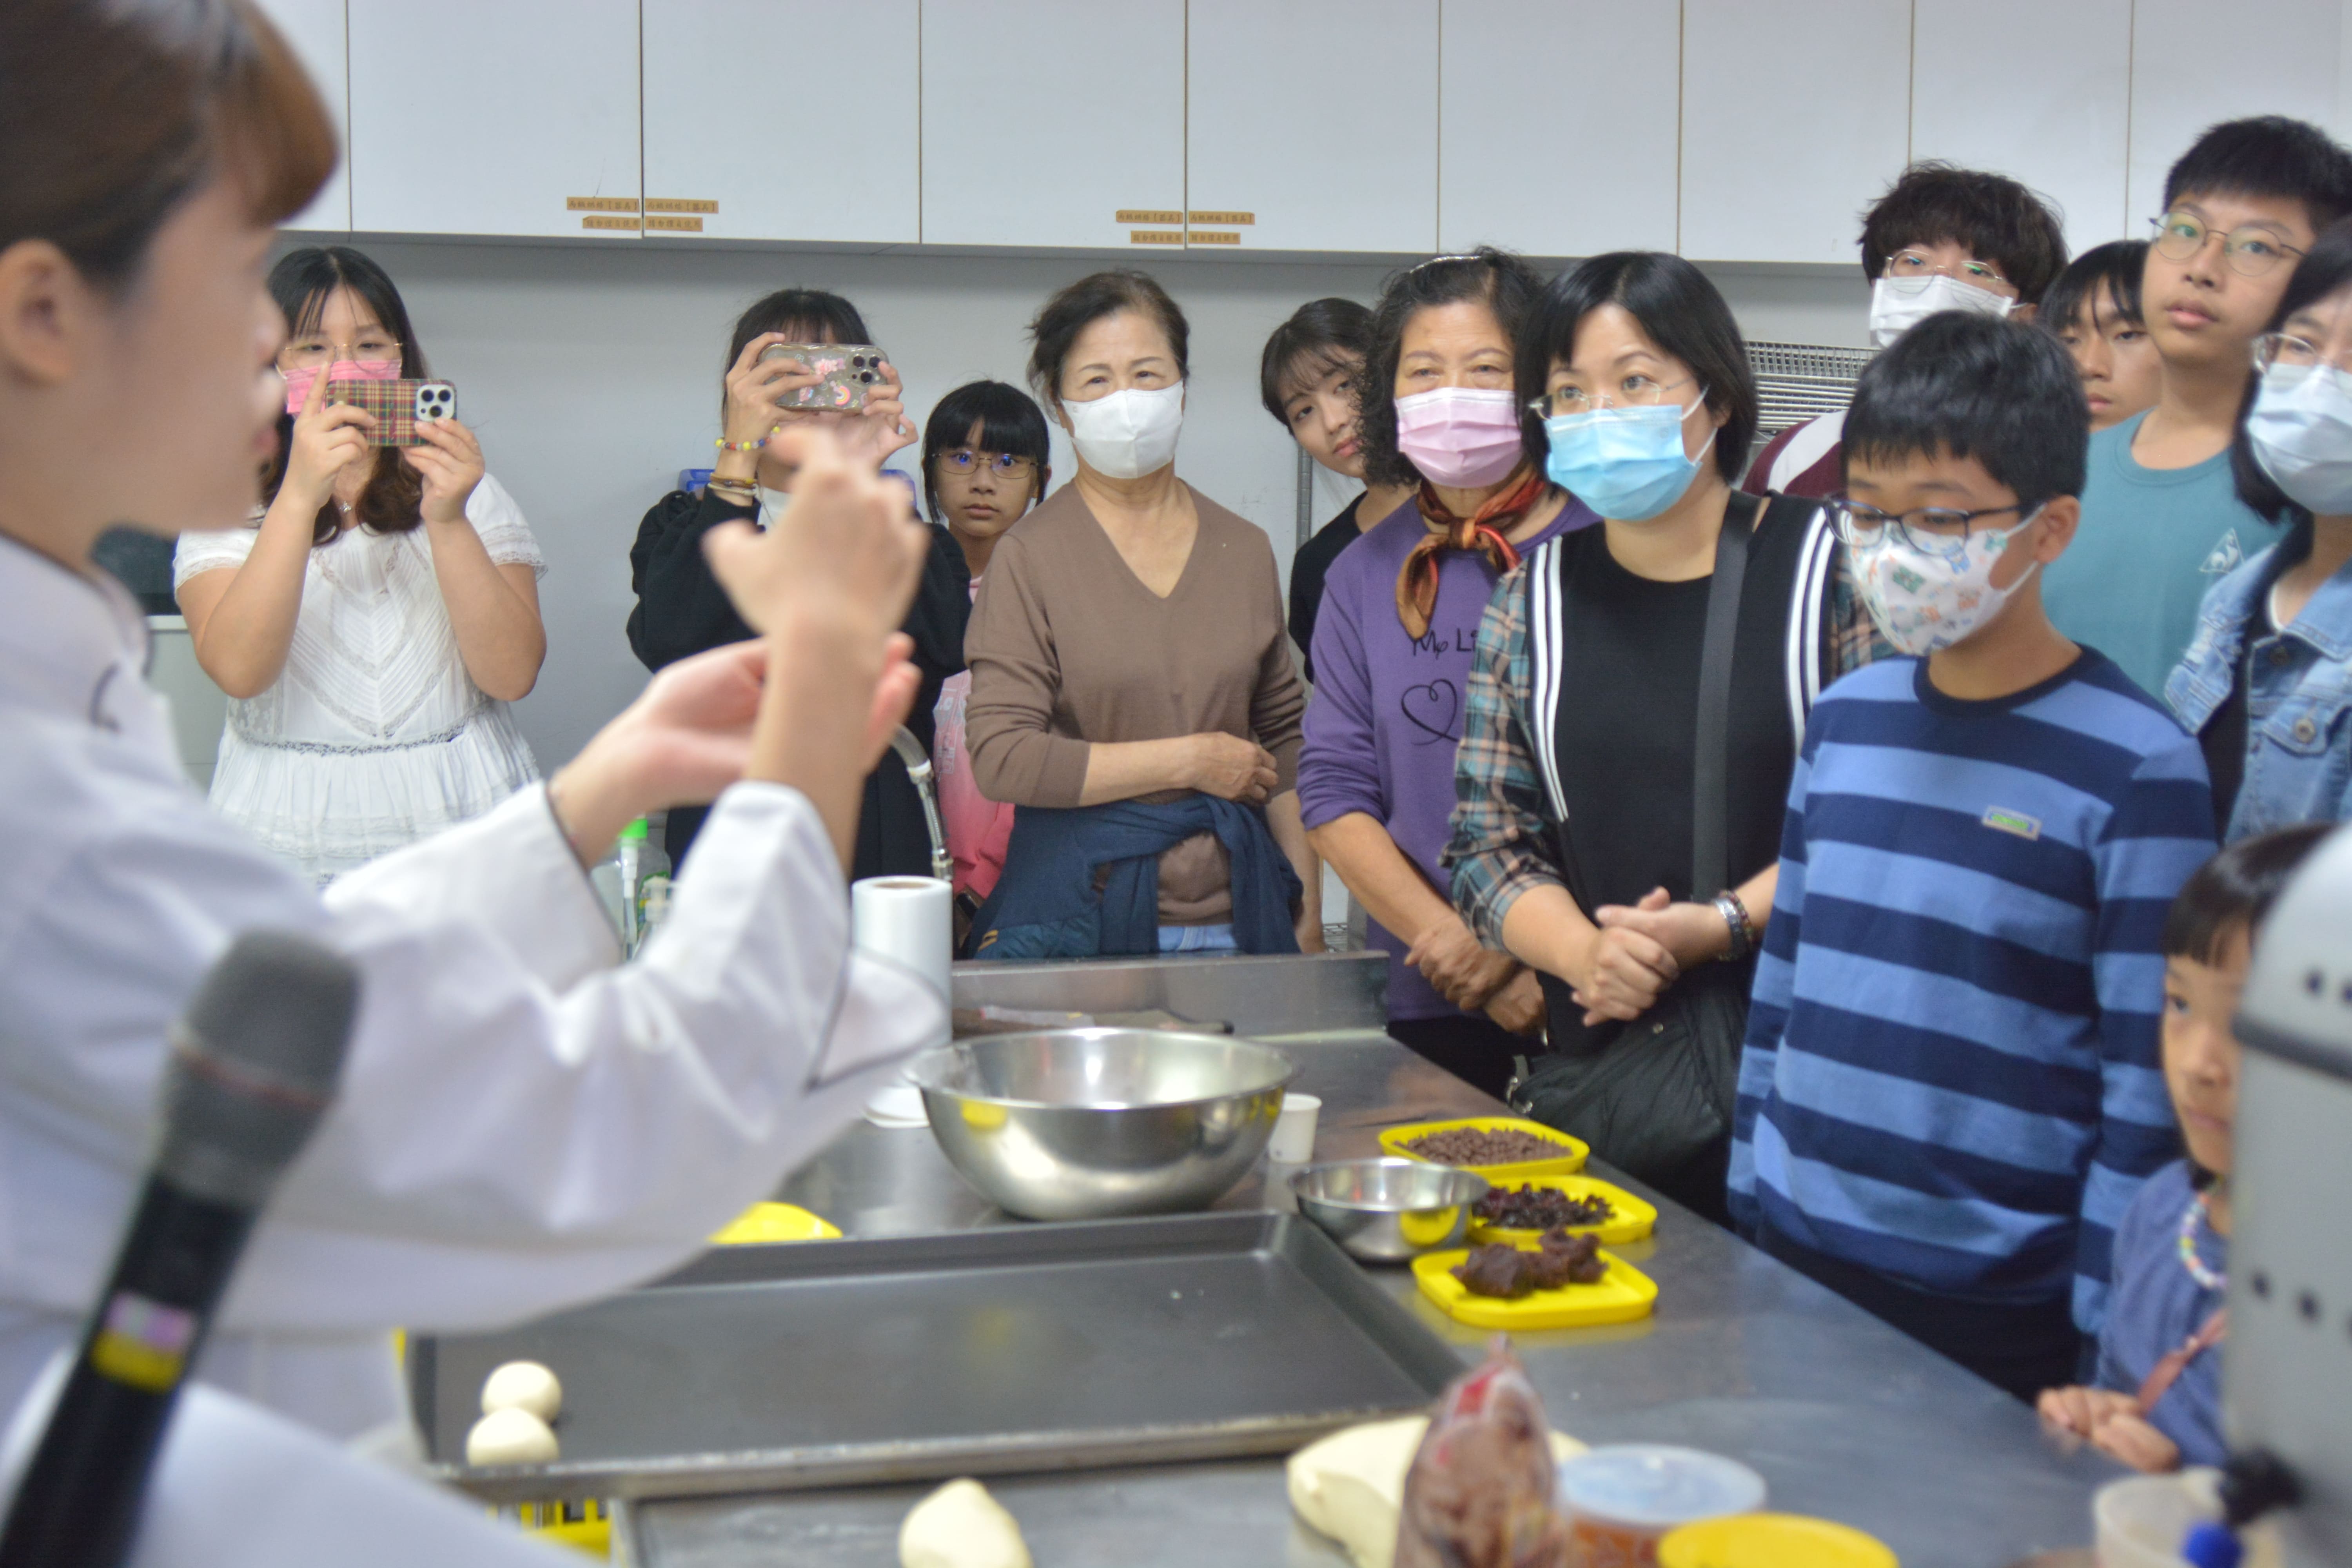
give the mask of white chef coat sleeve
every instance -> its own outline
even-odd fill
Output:
[[[720,797],[680,879],[669,920],[636,962],[560,983],[580,962],[572,937],[548,938],[551,909],[522,885],[563,869],[546,861],[551,829],[524,809],[445,852],[475,858],[456,892],[431,892],[426,855],[356,881],[333,898],[335,940],[362,968],[362,1006],[339,1097],[282,1189],[242,1265],[223,1317],[233,1327],[341,1330],[399,1322],[419,1330],[493,1324],[629,1285],[669,1268],[856,1117],[866,1095],[906,1053],[946,1034],[945,1002],[908,975],[850,957],[843,873],[821,819],[803,795],[777,784],[739,784]]]
[[[484,815],[422,839],[336,879],[322,894],[329,910],[360,921],[371,911],[404,911],[411,919],[474,921],[501,933],[516,958],[543,983],[560,992],[619,958],[618,936],[549,804],[546,785],[534,783]]]

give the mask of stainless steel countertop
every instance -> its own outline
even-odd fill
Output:
[[[1654,1238],[1616,1250],[1659,1283],[1655,1317],[1639,1325],[1523,1334],[1516,1342],[1557,1427],[1588,1442],[1654,1441],[1687,1444],[1741,1459],[1768,1479],[1772,1508],[1839,1519],[1885,1540],[1907,1568],[1999,1568],[2032,1552],[2088,1542],[2091,1491],[2121,1471],[2095,1455],[2058,1453],[2026,1407],[1672,1202],[1628,1182],[1662,1210]],[[1279,1461],[1247,1460],[991,1479],[990,1489],[1016,1516],[1040,1565],[1344,1565],[1340,1550],[1292,1519]],[[737,1568],[788,1563],[802,1568],[893,1565],[899,1521],[928,1488],[889,1488],[646,1503],[635,1520],[635,1542],[647,1568]],[[901,1235],[1014,1222],[965,1188],[926,1132],[856,1127],[795,1174],[779,1195],[824,1215],[852,1236]],[[1496,1103],[1368,1029],[1274,1039],[1300,1061],[1299,1089],[1323,1098],[1318,1159],[1376,1152],[1376,1130],[1407,1120],[1496,1112]],[[1420,1297],[1404,1269],[1378,1269],[1375,1277],[1469,1362],[1478,1358],[1486,1335],[1449,1321]],[[1263,1165],[1219,1206],[1290,1206],[1281,1171]]]

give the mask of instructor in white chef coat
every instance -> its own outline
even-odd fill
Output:
[[[0,5],[0,795],[14,831],[0,864],[0,1406],[13,1403],[93,1300],[147,1161],[168,1026],[236,932],[262,926],[320,933],[357,962],[364,988],[341,1095],[247,1253],[199,1375],[333,1435],[358,1434],[402,1410],[388,1331],[487,1326],[616,1290],[671,1268],[845,1122],[903,1054],[943,1025],[938,998],[851,956],[843,877],[862,784],[917,687],[898,626],[925,548],[900,487],[846,467],[820,436],[804,446],[793,504],[772,529],[713,534],[712,564],[758,640],[672,666],[544,786],[347,877],[323,897],[213,815],[181,773],[161,703],[143,683],[144,622],[89,558],[100,531],[124,520],[156,532],[233,527],[249,514],[283,386],[270,365],[283,326],[262,285],[275,223],[305,205],[334,164],[333,135],[316,92],[250,0],[7,0]],[[583,869],[641,812],[718,797],[661,935],[625,968]]]

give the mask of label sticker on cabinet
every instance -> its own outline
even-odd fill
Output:
[[[677,198],[646,198],[643,206],[647,213],[696,214],[716,216],[719,209],[717,201]]]
[[[1238,246],[1241,237],[1236,231],[1205,231],[1195,229],[1190,232],[1188,243],[1192,245],[1229,246]]]
[[[583,217],[583,229],[621,231],[634,233],[641,232],[643,221],[635,216],[620,216],[593,215]]]
[[[1130,243],[1182,246],[1185,242],[1185,236],[1182,230],[1154,230],[1138,229],[1130,231]]]
[[[1185,214],[1180,210],[1134,209],[1119,209],[1115,214],[1115,222],[1120,224],[1181,225],[1185,220]]]
[[[635,214],[640,211],[639,202],[634,198],[594,196],[574,196],[567,198],[566,207],[568,211]]]
[[[1249,226],[1255,224],[1255,213],[1244,211],[1214,211],[1194,210],[1190,213],[1190,221],[1193,224]]]
[[[703,231],[703,218],[698,216],[665,216],[656,214],[648,216],[644,221],[644,228],[648,231],[699,233]]]

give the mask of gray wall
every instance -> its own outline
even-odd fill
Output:
[[[622,625],[632,604],[626,553],[642,514],[686,467],[709,466],[716,433],[720,359],[734,316],[760,293],[788,284],[829,288],[853,298],[905,375],[917,427],[943,392],[978,375],[1021,381],[1026,321],[1050,289],[1104,263],[1097,258],[723,249],[641,245],[360,241],[399,281],[435,371],[459,385],[462,416],[479,431],[491,470],[517,498],[550,561],[541,595],[550,644],[544,672],[518,713],[544,768],[559,764],[639,689],[646,676],[627,648]],[[1256,363],[1265,335],[1304,299],[1333,293],[1371,300],[1386,265],[1149,258],[1148,263],[1182,303],[1192,324],[1192,383],[1178,468],[1207,494],[1269,529],[1286,564],[1296,510],[1296,450],[1257,402]],[[1867,292],[1858,269],[1748,268],[1723,268],[1717,277],[1751,338],[1861,344]],[[1340,490],[1318,494],[1318,516],[1335,508]],[[1057,430],[1056,472],[1069,472]]]

